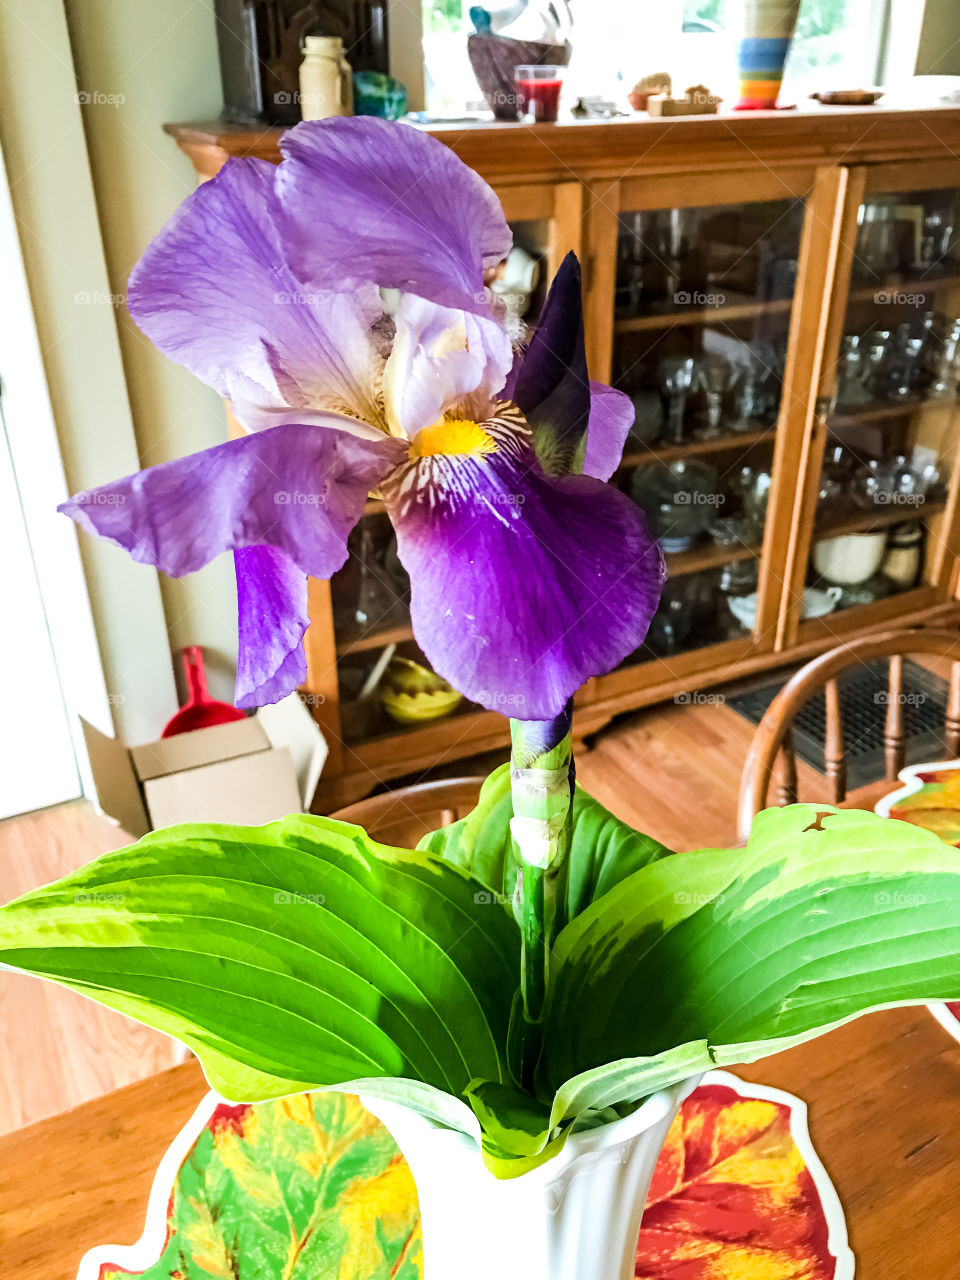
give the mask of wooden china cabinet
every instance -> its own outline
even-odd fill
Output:
[[[673,696],[700,697],[713,685],[811,657],[846,636],[891,624],[960,621],[957,586],[960,549],[960,109],[893,110],[875,107],[530,125],[451,126],[430,130],[494,186],[521,247],[543,267],[524,319],[533,325],[546,282],[568,249],[583,261],[589,363],[592,376],[620,387],[633,398],[638,416],[614,482],[644,507],[666,553],[671,576],[646,643],[610,674],[590,680],[578,693],[577,733],[589,735],[620,712]],[[464,702],[445,719],[404,727],[359,693],[385,647],[423,662],[409,629],[408,589],[385,514],[373,501],[351,540],[351,559],[331,583],[311,582],[306,695],[331,745],[315,808],[324,811],[358,798],[391,778],[507,744],[504,717]],[[281,132],[202,123],[166,126],[204,179],[238,153],[278,161]]]

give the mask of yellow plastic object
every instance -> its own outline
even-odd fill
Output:
[[[379,692],[382,706],[389,716],[400,723],[409,724],[425,722],[441,718],[453,712],[462,700],[462,695],[433,671],[410,659],[396,657],[391,661],[383,678]]]

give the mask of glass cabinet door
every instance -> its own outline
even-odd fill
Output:
[[[613,384],[631,397],[637,414],[615,482],[644,510],[664,552],[670,576],[646,642],[625,662],[620,683],[630,679],[629,669],[658,658],[666,664],[659,669],[677,675],[773,645],[772,626],[762,620],[761,560],[771,499],[776,485],[777,426],[782,426],[794,302],[802,249],[806,201],[800,192],[744,202],[744,181],[730,180],[713,203],[662,208],[621,208],[618,216],[611,372]]]
[[[883,170],[870,177],[858,207],[845,315],[835,334],[824,384],[829,390],[826,436],[802,594],[798,632],[800,641],[826,628],[837,632],[875,620],[894,619],[947,598],[954,565],[947,544],[955,538],[960,369],[960,191],[959,187],[885,188]],[[829,614],[816,624],[823,599],[829,600]]]

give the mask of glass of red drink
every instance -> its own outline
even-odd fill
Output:
[[[515,86],[518,110],[522,119],[528,119],[538,123],[552,123],[557,121],[563,69],[560,65],[533,65],[525,64],[515,67]]]

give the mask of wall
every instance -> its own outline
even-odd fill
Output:
[[[103,251],[62,0],[32,0],[29,7],[0,6],[0,139],[41,354],[68,484],[73,491],[134,471],[138,464],[113,307],[84,301],[111,292]],[[150,737],[168,712],[174,692],[157,575],[109,545],[84,537],[80,547],[106,682],[118,727],[134,741]],[[50,506],[55,506],[61,478],[50,475]],[[18,437],[29,431],[29,424],[19,419],[7,425]],[[9,289],[0,304],[9,306]]]
[[[923,10],[923,18],[916,64],[917,74],[960,75],[960,8],[956,0],[926,0]]]
[[[129,271],[153,236],[196,184],[192,166],[161,129],[166,120],[216,118],[221,105],[213,0],[166,0],[160,5],[141,0],[65,0],[78,85],[90,97],[82,112],[112,293],[124,295]],[[221,399],[185,370],[162,357],[141,334],[121,305],[117,312],[121,348],[140,462],[144,466],[166,461],[223,441],[227,435]],[[236,656],[236,599],[232,559],[225,555],[200,572],[178,581],[159,576],[172,650],[193,642],[204,645],[213,696],[231,697]]]

